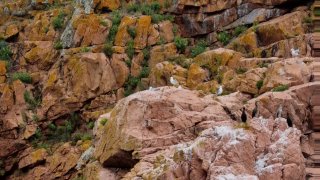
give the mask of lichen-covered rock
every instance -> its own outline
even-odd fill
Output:
[[[136,36],[134,40],[134,47],[137,49],[142,49],[146,47],[147,43],[149,29],[151,25],[151,16],[139,16],[141,17],[137,20],[136,29]]]
[[[201,99],[197,93],[188,90],[172,88],[167,87],[148,91],[140,92],[120,101],[112,112],[109,120],[102,130],[101,136],[110,138],[100,138],[96,145],[95,157],[106,167],[132,167],[136,161],[135,159],[139,159],[145,155],[171,145],[181,142],[186,142],[194,139],[196,135],[201,129],[221,123],[232,124],[232,121],[228,121],[229,118],[220,105],[209,97]],[[117,124],[121,124],[120,128]],[[134,156],[133,160],[130,156]]]
[[[72,25],[73,25],[74,32],[73,43],[75,47],[84,46],[88,46],[95,45],[104,44],[105,41],[109,33],[109,30],[111,26],[111,21],[104,16],[100,16],[93,14],[89,14],[91,15],[81,15],[76,19],[74,21]]]
[[[82,53],[64,57],[64,61],[59,61],[52,67],[44,84],[42,107],[39,112],[44,115],[45,113],[49,119],[72,112],[82,106],[83,102],[93,98],[117,88],[117,84],[115,75],[112,69],[111,64],[104,54],[100,53]]]
[[[150,51],[149,67],[152,68],[158,63],[168,60],[172,57],[175,57],[177,53],[177,49],[174,43],[169,43],[169,44],[154,46]]]
[[[25,168],[29,166],[36,165],[36,164],[41,162],[45,160],[47,156],[48,155],[46,150],[43,148],[39,149],[38,149],[27,154],[23,157],[22,158],[19,162],[19,169]]]
[[[58,56],[58,52],[54,49],[54,45],[53,42],[49,41],[27,41],[26,43],[25,41],[26,51],[24,57],[27,63],[31,64],[32,65],[36,65],[37,68],[41,70],[48,70],[55,61],[57,60]]]
[[[113,43],[117,46],[125,46],[130,39],[130,36],[128,32],[128,28],[134,28],[137,20],[136,19],[136,18],[128,16],[124,16],[121,20],[121,22],[118,28],[118,29],[117,33],[115,37],[115,42]]]

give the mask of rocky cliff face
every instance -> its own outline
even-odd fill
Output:
[[[314,59],[310,57],[310,1],[280,0],[263,0],[163,1],[75,0],[5,0],[0,3],[0,178],[13,179],[214,179],[303,179],[305,175],[304,156],[310,155],[306,133],[310,130],[310,96],[318,84],[309,82],[315,66]],[[247,123],[240,123],[242,107],[246,107],[248,119]],[[250,118],[256,101],[259,105],[259,117]],[[283,108],[283,117],[275,117],[280,104]],[[294,126],[288,127],[286,120],[290,115]],[[220,85],[224,88],[221,96],[215,95]],[[171,78],[179,83],[172,88]],[[292,50],[299,50],[298,55],[292,54]]]

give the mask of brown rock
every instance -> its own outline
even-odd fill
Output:
[[[175,47],[174,43],[168,43],[170,44],[165,44],[163,47],[162,45],[156,46],[153,47],[150,52],[149,67],[152,68],[158,63],[168,60],[168,58],[176,56],[177,52],[176,45]]]
[[[134,40],[134,47],[137,49],[141,49],[145,48],[147,44],[148,32],[151,25],[151,17],[149,16],[142,16],[137,20],[136,31],[136,36]]]
[[[23,134],[23,138],[26,139],[28,139],[35,134],[37,129],[37,125],[27,125]]]
[[[109,61],[103,53],[83,53],[64,57],[64,61],[59,61],[52,67],[44,84],[43,96],[42,103],[41,114],[47,114],[48,118],[52,118],[72,112],[82,107],[82,103],[88,100],[111,91],[117,88],[116,78]]]
[[[54,178],[58,178],[66,174],[72,169],[76,166],[77,162],[80,157],[81,153],[77,148],[72,146],[68,143],[65,143],[56,150],[53,155],[47,158],[48,170],[46,174],[51,178],[54,179]]]
[[[74,46],[78,47],[79,46],[88,46],[95,45],[104,44],[105,41],[109,33],[109,30],[111,26],[111,21],[106,18],[102,16],[98,16],[94,14],[89,14],[91,15],[81,15],[74,21],[72,25],[75,30],[75,33],[73,39],[74,43],[73,41]]]
[[[125,62],[126,60],[127,62],[128,58],[125,54],[113,54],[111,61],[111,66],[114,72],[118,87],[122,87],[126,81],[128,77],[130,72],[128,67],[127,66]]]
[[[128,27],[129,27],[133,28],[136,23],[136,18],[128,16],[124,16],[121,20],[121,22],[118,28],[117,35],[116,33],[115,40],[114,44],[117,46],[126,46],[127,43],[130,39],[131,38],[128,32]]]
[[[58,54],[58,53],[53,47],[53,42],[49,41],[38,41],[34,42],[25,42],[26,46],[32,47],[29,51],[28,50],[24,56],[27,63],[32,64],[36,64],[39,69],[44,70],[48,70],[52,64],[56,61]]]
[[[7,70],[6,69],[6,62],[4,61],[0,61],[0,76],[2,76],[6,75]]]
[[[96,145],[96,150],[95,155],[104,166],[121,167],[131,167],[136,161],[132,160],[130,151],[138,151],[135,153],[135,159],[150,153],[154,150],[175,144],[178,142],[184,142],[189,141],[195,138],[195,133],[202,128],[218,123],[218,119],[227,123],[228,117],[221,107],[210,98],[199,98],[197,93],[188,90],[172,88],[163,88],[158,91],[145,91],[137,93],[121,101],[112,112],[109,120],[101,135],[108,138],[101,138]],[[116,124],[122,124],[121,129]],[[126,127],[130,127],[129,131]],[[148,137],[146,140],[144,137]],[[165,97],[164,99],[160,97]]]
[[[159,24],[160,37],[162,37],[164,41],[168,43],[172,42],[174,38],[173,27],[172,23],[169,21],[165,21],[160,23]]]
[[[25,90],[25,85],[19,80],[17,80],[12,83],[14,84],[12,84],[15,97],[15,105],[21,105],[25,104],[24,95],[24,93],[26,89]]]
[[[26,156],[22,158],[19,162],[19,169],[25,168],[28,167],[33,166],[41,162],[45,161],[45,160],[47,156],[48,155],[46,150],[43,148],[36,150],[32,152]]]
[[[0,103],[1,101],[0,108],[0,113],[4,113],[3,114],[10,110],[14,104],[14,97],[13,92],[10,88],[9,85],[5,85],[4,89],[3,90],[2,94],[0,98]]]

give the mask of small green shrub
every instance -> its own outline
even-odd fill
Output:
[[[109,120],[107,118],[103,118],[102,120],[101,118],[100,124],[104,126],[107,122]]]
[[[41,103],[41,100],[39,99],[35,99],[37,98],[32,97],[31,93],[29,91],[25,91],[24,94],[24,99],[25,101],[28,105],[29,109],[34,109],[38,107]]]
[[[188,40],[184,38],[179,37],[175,37],[174,40],[175,46],[177,47],[178,51],[183,53],[188,45]]]
[[[247,30],[247,27],[245,26],[239,26],[235,28],[234,32],[234,36],[237,37],[238,36]]]
[[[247,72],[249,70],[246,68],[240,67],[236,69],[236,73],[239,74],[243,74]]]
[[[161,7],[160,3],[155,1],[156,2],[152,2],[150,5],[150,7],[155,13],[159,13],[162,7]]]
[[[8,43],[2,40],[0,40],[0,60],[9,60],[11,57],[13,53],[12,53],[10,48],[9,47]]]
[[[136,3],[130,3],[129,5],[128,3],[127,10],[129,13],[134,13],[139,11],[140,5]]]
[[[63,27],[64,20],[65,14],[62,12],[60,12],[58,16],[57,16],[53,19],[52,24],[55,30],[60,29]]]
[[[259,23],[260,22],[256,21],[254,22],[253,23],[252,28],[254,32],[257,32]]]
[[[134,42],[135,41],[131,40],[129,42],[128,40],[126,51],[126,53],[130,59],[132,59],[134,55],[135,51],[134,46]]]
[[[128,33],[131,37],[132,38],[134,39],[136,36],[136,29],[133,27],[128,27],[127,31]]]
[[[145,48],[142,50],[144,57],[144,63],[148,63],[147,62],[150,58],[150,48]],[[147,66],[147,64],[142,64],[143,66]]]
[[[193,48],[192,48],[191,52],[191,56],[194,57],[195,57],[200,54],[204,52],[206,50],[207,44],[205,41],[201,41]]]
[[[309,16],[307,18],[306,16],[303,20],[304,23],[308,24],[312,24],[313,22],[312,18]]]
[[[30,73],[22,72],[16,72],[12,74],[12,78],[13,82],[15,80],[20,80],[21,82],[31,84],[32,82],[32,77],[28,74]]]
[[[81,52],[89,52],[90,50],[90,48],[86,47],[82,47],[81,50]]]
[[[111,14],[112,27],[111,27],[109,32],[108,39],[109,40],[111,44],[113,44],[115,37],[118,31],[118,28],[121,22],[122,16],[119,11],[113,11]]]
[[[55,124],[51,123],[48,125],[48,127],[51,131],[55,131],[57,128]]]
[[[111,57],[113,53],[113,47],[111,43],[107,43],[104,45],[103,52],[104,52],[106,56]]]
[[[259,91],[261,88],[262,88],[264,80],[263,82],[263,80],[259,80],[258,82],[257,80],[256,86]]]
[[[126,60],[125,62],[128,68],[129,67],[130,68],[132,64],[132,62],[129,58],[129,60]]]
[[[280,92],[285,91],[289,89],[289,86],[287,85],[280,85],[276,87],[271,91],[276,92]]]
[[[43,136],[42,135],[41,129],[37,128],[35,134],[33,136],[38,139],[39,139]]]
[[[264,62],[262,62],[257,65],[261,68],[268,68],[268,63]]]
[[[94,123],[95,122],[91,121],[87,124],[87,126],[89,129],[93,129],[94,127]]]
[[[129,75],[128,79],[124,86],[125,87],[125,91],[124,95],[127,96],[128,96],[133,93],[136,87],[137,87],[141,80],[140,78]]]
[[[36,122],[39,121],[39,117],[35,114],[32,115],[32,120]]]
[[[58,41],[54,43],[54,47],[57,51],[58,50],[63,48],[62,42],[60,41]]]
[[[139,78],[147,78],[148,77],[150,72],[150,68],[148,67],[142,67],[142,69],[140,73]]]
[[[220,41],[223,45],[226,45],[230,42],[231,38],[229,34],[226,32],[224,31],[219,33],[217,38],[219,42]]]
[[[154,24],[158,24],[158,23],[163,21],[168,20],[172,22],[174,21],[174,16],[170,15],[158,14],[152,14],[151,16],[153,25]]]

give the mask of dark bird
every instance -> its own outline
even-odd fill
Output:
[[[287,123],[289,127],[293,127],[293,124],[288,112],[287,113]]]
[[[243,123],[246,123],[247,119],[247,116],[245,110],[246,110],[244,106],[242,109],[241,120]]]
[[[257,117],[259,113],[258,110],[258,101],[255,102],[255,107],[252,112],[252,118]]]
[[[314,74],[311,74],[310,77],[309,82],[313,82],[314,80]]]
[[[277,111],[276,118],[281,118],[282,112],[282,105],[280,105]]]

